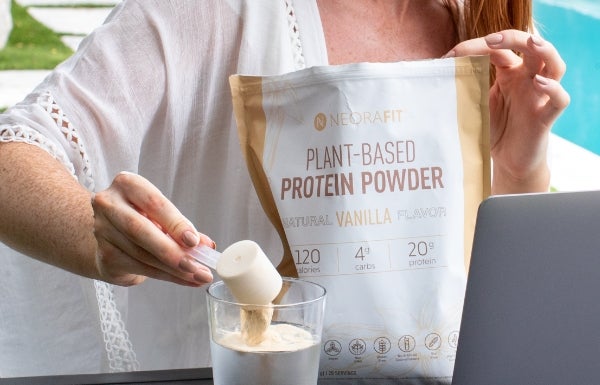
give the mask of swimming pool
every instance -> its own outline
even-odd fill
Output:
[[[571,94],[571,104],[558,120],[553,129],[554,133],[574,143],[600,155],[600,41],[598,37],[600,30],[600,2],[596,0],[534,0],[534,13],[540,33],[554,44],[567,64],[567,72],[562,81],[564,87]]]

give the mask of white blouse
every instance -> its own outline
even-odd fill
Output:
[[[325,43],[316,0],[290,0],[125,1],[116,6],[104,25],[88,36],[74,55],[54,71],[23,101],[0,116],[0,142],[19,141],[39,146],[61,161],[85,187],[94,192],[107,188],[115,175],[123,170],[139,173],[155,184],[200,230],[216,241],[220,249],[240,239],[255,239],[276,261],[283,252],[279,238],[260,207],[242,159],[232,109],[228,76],[237,73],[266,75],[289,72],[307,66],[328,64]],[[131,288],[116,287],[74,275],[21,255],[0,243],[0,377],[103,372],[133,369],[150,370],[210,366],[205,291],[152,280]]]

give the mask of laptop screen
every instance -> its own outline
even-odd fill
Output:
[[[600,384],[600,191],[583,192],[549,193],[491,197],[481,204],[478,214],[452,385],[583,384]]]

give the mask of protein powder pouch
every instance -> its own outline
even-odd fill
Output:
[[[477,56],[392,63],[364,63],[309,68],[287,74],[269,77],[233,75],[230,81],[242,150],[260,202],[281,237],[286,252],[278,269],[282,275],[297,276],[323,285],[328,293],[320,366],[320,383],[337,383],[350,380],[360,383],[362,379],[384,384],[386,379],[403,380],[408,384],[449,383],[453,372],[472,238],[478,205],[490,193],[489,115],[489,57]]]

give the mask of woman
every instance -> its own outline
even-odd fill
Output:
[[[230,0],[205,2],[124,2],[118,5],[105,24],[85,40],[76,54],[52,73],[25,101],[0,116],[0,240],[34,260],[4,248],[0,253],[2,303],[0,307],[0,376],[205,366],[209,364],[204,291],[189,289],[211,281],[212,273],[189,258],[184,250],[201,242],[214,246],[213,241],[195,229],[210,235],[222,246],[243,238],[256,240],[271,255],[281,255],[280,243],[258,203],[240,155],[227,80],[232,73],[271,75],[311,66],[366,61],[392,61],[489,54],[496,74],[490,93],[494,193],[545,191],[550,180],[545,151],[551,126],[570,99],[559,83],[566,67],[552,45],[532,32],[531,1],[485,1],[463,4],[450,1],[358,1],[328,0],[287,2]],[[128,290],[103,283],[132,287]],[[56,356],[64,363],[56,367]]]

